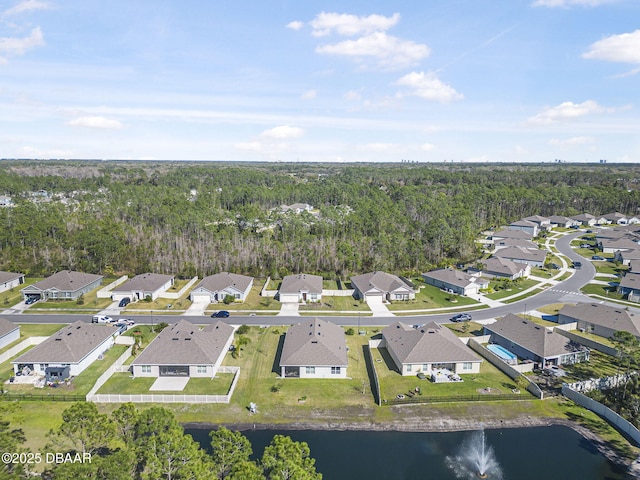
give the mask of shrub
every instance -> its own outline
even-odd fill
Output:
[[[235,299],[234,298],[232,295],[226,295],[223,301],[224,304],[227,305],[228,305],[234,302]]]
[[[347,334],[345,335],[353,335],[355,334],[355,330],[351,327],[347,329],[345,333]]]
[[[242,335],[247,334],[249,330],[249,326],[243,324],[237,329],[236,333],[240,335]]]
[[[167,327],[169,325],[165,322],[160,322],[159,324],[155,326],[153,330],[154,330],[155,333],[159,333]]]

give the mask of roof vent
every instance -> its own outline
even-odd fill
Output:
[[[185,341],[191,341],[191,339],[192,338],[189,337],[185,338]]]
[[[175,337],[171,339],[174,341],[178,341],[180,339],[176,337]]]
[[[60,338],[55,338],[55,341],[62,341],[62,339]]]

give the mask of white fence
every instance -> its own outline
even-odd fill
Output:
[[[196,395],[174,394],[131,394],[127,395],[121,394],[94,394],[100,387],[94,387],[91,392],[87,395],[87,401],[92,401],[98,403],[123,403],[127,402],[138,403],[217,403],[229,403],[237,384],[240,373],[240,368],[233,366],[220,366],[218,372],[222,373],[234,373],[234,377],[228,392],[226,395]]]
[[[640,444],[640,432],[636,427],[609,408],[598,402],[572,389],[567,385],[562,386],[562,394],[578,404],[592,411],[605,419],[617,429],[632,439],[638,447]]]
[[[167,292],[163,292],[159,294],[159,297],[163,298],[174,299],[178,299],[184,295],[189,288],[195,284],[198,279],[197,275],[191,279],[179,292],[171,293]]]
[[[94,401],[93,398],[95,394],[107,381],[115,372],[119,371],[120,368],[124,363],[131,355],[132,349],[131,345],[96,381],[96,382],[92,388],[88,393],[86,397],[86,401]]]
[[[344,297],[353,296],[355,290],[353,289],[337,290],[333,290],[323,289],[322,293],[323,297],[327,296],[331,296]]]
[[[8,360],[16,355],[28,347],[33,345],[37,345],[41,343],[49,337],[46,336],[38,336],[34,337],[30,337],[17,344],[10,348],[6,351],[0,354],[0,364]]]
[[[278,290],[267,290],[267,288],[269,284],[271,279],[269,275],[266,280],[260,293],[260,296],[265,297],[275,297],[278,292]]]
[[[99,290],[96,294],[97,298],[111,298],[112,293],[111,292],[114,288],[122,284],[128,279],[128,275],[124,275],[119,278],[113,282]]]

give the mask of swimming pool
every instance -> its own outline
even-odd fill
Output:
[[[487,349],[493,353],[497,355],[508,364],[517,364],[517,356],[508,350],[501,346],[496,344],[487,345]]]

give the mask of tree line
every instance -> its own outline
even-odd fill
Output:
[[[618,211],[628,214],[640,214],[639,167],[632,165],[590,165],[546,164],[537,165],[307,164],[266,164],[103,162],[0,162],[0,195],[10,195],[16,206],[0,209],[0,269],[42,276],[64,269],[106,274],[155,272],[190,277],[225,271],[278,278],[291,273],[316,273],[332,279],[380,269],[409,275],[462,261],[471,261],[479,254],[475,240],[481,231],[531,215],[573,215],[585,212],[600,214]],[[280,213],[280,205],[306,202],[315,208],[314,213]]]
[[[41,477],[46,480],[76,480],[81,478],[89,480],[290,480],[322,480],[322,474],[317,471],[307,443],[293,441],[289,436],[275,435],[259,459],[252,460],[253,451],[250,441],[239,432],[222,427],[210,432],[210,452],[205,451],[190,435],[186,434],[170,410],[155,406],[139,412],[132,403],[123,404],[109,415],[100,413],[94,403],[80,402],[72,405],[62,413],[62,424],[49,432],[45,452],[30,452],[24,447],[25,437],[21,430],[10,430],[8,422],[0,422],[0,441],[4,452],[22,452],[15,462],[5,461],[0,466],[0,479],[30,479],[35,466],[41,463],[46,467]],[[55,451],[60,461],[47,461],[47,453],[51,456]]]

